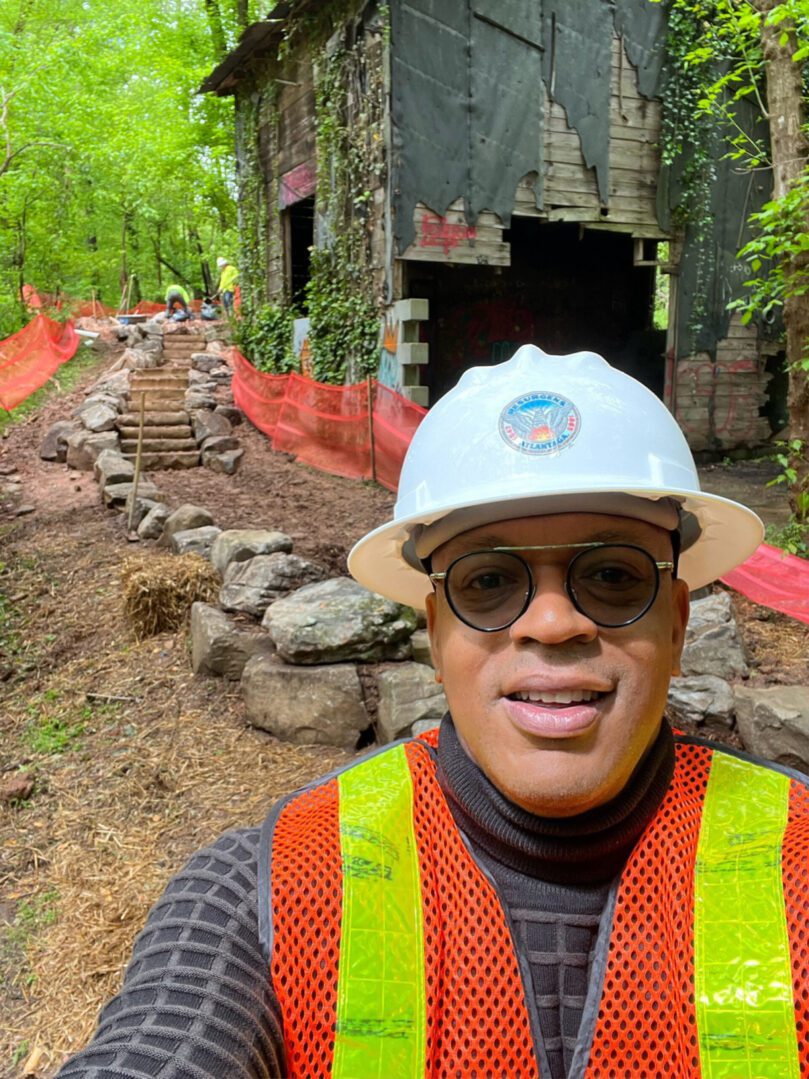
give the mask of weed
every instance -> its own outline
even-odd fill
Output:
[[[74,741],[84,733],[86,724],[84,721],[86,712],[92,710],[86,709],[82,713],[82,719],[72,722],[68,718],[51,716],[37,716],[27,725],[24,735],[24,740],[32,753],[46,755],[55,755],[63,753]],[[35,712],[37,709],[28,709]]]
[[[794,516],[783,526],[771,524],[767,526],[765,536],[767,542],[789,553],[805,559],[809,559],[809,522],[800,522]]]
[[[24,1040],[17,1046],[12,1055],[12,1066],[17,1067],[28,1056],[30,1045],[29,1041]]]

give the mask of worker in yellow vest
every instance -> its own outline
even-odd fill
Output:
[[[227,315],[233,314],[234,295],[239,275],[238,268],[233,265],[224,257],[219,257],[216,263],[220,271],[220,278],[214,299],[220,299]]]
[[[672,415],[649,390],[592,353],[553,357],[528,344],[505,364],[471,370],[425,417],[405,457],[393,519],[359,541],[348,560],[351,574],[369,589],[426,611],[433,662],[450,707],[439,728],[382,748],[282,799],[261,827],[230,832],[194,858],[169,885],[140,935],[121,992],[106,1009],[92,1043],[61,1071],[60,1077],[159,1076],[423,1079],[431,1076],[617,1079],[809,1078],[809,780],[798,771],[672,731],[664,716],[670,677],[679,671],[691,590],[708,584],[753,553],[763,534],[758,516],[738,503],[701,491],[691,453]]]
[[[193,319],[193,313],[190,307],[190,298],[188,292],[181,286],[177,284],[171,284],[167,287],[165,296],[166,302],[166,317],[178,321]]]

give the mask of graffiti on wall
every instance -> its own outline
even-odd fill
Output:
[[[680,361],[677,382],[677,420],[690,442],[693,437],[712,435],[729,446],[745,443],[756,443],[762,441],[762,428],[766,423],[759,414],[760,407],[765,403],[767,375],[761,375],[756,358],[742,357],[731,361],[713,363],[707,358],[702,362]]]
[[[282,176],[279,183],[279,209],[284,209],[314,194],[316,187],[316,176],[314,164],[306,162],[297,166]]]
[[[462,244],[475,240],[477,236],[477,228],[463,223],[450,222],[446,216],[441,216],[425,209],[418,209],[416,217],[416,227],[419,247],[442,251],[445,257]]]
[[[377,378],[379,382],[395,390],[400,390],[399,362],[397,357],[399,337],[399,322],[389,314],[385,319],[383,326],[379,368]]]

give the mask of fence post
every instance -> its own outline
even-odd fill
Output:
[[[373,397],[372,376],[368,374],[367,383],[368,411],[370,460],[371,475],[374,482],[377,481],[375,454],[375,443],[373,417]]]

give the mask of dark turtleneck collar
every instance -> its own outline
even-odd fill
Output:
[[[449,714],[442,721],[438,747],[438,777],[457,823],[471,842],[496,861],[529,876],[553,882],[587,885],[606,881],[617,874],[663,798],[674,772],[674,744],[671,729],[664,719],[658,736],[619,795],[607,804],[570,818],[547,818],[536,816],[508,800],[489,780],[463,748]]]

